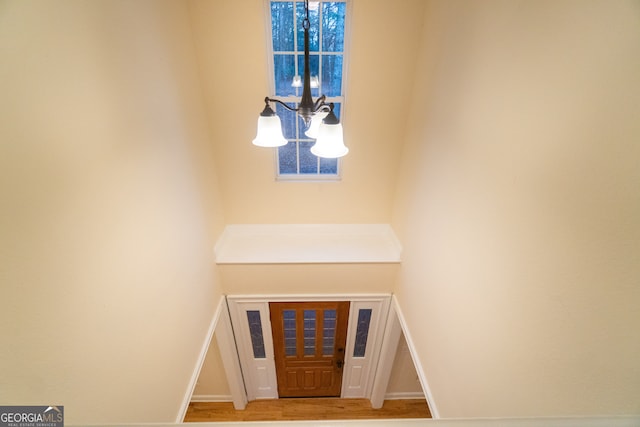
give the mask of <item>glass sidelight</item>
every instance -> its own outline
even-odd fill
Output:
[[[247,317],[252,346],[254,358],[258,359],[262,359],[266,357],[264,341],[261,321],[260,312],[257,310],[248,310],[246,313]]]
[[[360,309],[358,313],[358,317],[353,357],[365,357],[368,335],[371,319],[372,313],[372,309]]]

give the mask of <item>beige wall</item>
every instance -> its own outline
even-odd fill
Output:
[[[429,5],[401,174],[393,224],[405,249],[396,292],[437,406],[442,417],[485,417],[621,414],[639,414],[640,356],[640,166],[640,8],[637,1],[484,1],[430,1]]]
[[[223,364],[215,334],[214,334],[207,352],[205,360],[199,375],[197,383],[193,393],[194,398],[199,398],[204,400],[212,398],[231,401],[231,392],[226,377]]]
[[[192,0],[190,4],[214,139],[222,192],[228,223],[389,223],[399,150],[399,137],[403,132],[415,61],[414,48],[422,23],[423,0],[397,0],[391,8],[386,0],[354,0],[348,76],[346,81],[345,140],[351,151],[344,159],[342,181],[338,183],[313,183],[275,182],[274,150],[255,148],[250,141],[255,137],[257,118],[264,105],[263,98],[268,95],[265,16],[264,0]]]
[[[397,264],[265,264],[263,265],[220,265],[219,269],[225,293],[242,295],[285,294],[344,294],[367,293],[391,293],[399,267]]]
[[[63,404],[68,424],[104,423],[175,422],[221,291],[211,259],[215,237],[222,231],[223,219],[215,192],[216,185],[186,6],[178,1],[110,1],[0,2],[0,226],[0,402],[5,405]]]
[[[424,395],[414,363],[412,358],[404,335],[401,335],[394,360],[390,378],[386,392],[386,398],[417,398],[417,396],[423,397]]]
[[[639,413],[640,294],[640,195],[640,120],[640,25],[637,1],[404,1],[355,0],[344,136],[352,151],[345,159],[343,181],[338,184],[274,183],[272,152],[251,147],[256,118],[267,90],[263,0],[45,2],[0,1],[0,337],[0,401],[4,404],[64,404],[68,423],[174,422],[221,292],[260,293],[287,293],[348,292],[334,276],[350,281],[353,292],[385,292],[398,273],[397,295],[441,416],[458,417]],[[225,223],[388,223],[393,206],[393,224],[403,243],[403,265],[369,269],[362,266],[219,269],[211,264],[214,241]],[[403,142],[407,145],[396,186],[396,162]]]

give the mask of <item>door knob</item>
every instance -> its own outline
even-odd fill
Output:
[[[340,370],[343,366],[343,360],[337,360],[336,363],[336,365]]]

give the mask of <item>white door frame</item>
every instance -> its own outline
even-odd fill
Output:
[[[384,334],[384,345],[380,355],[378,369],[374,381],[373,389],[371,397],[371,404],[374,409],[382,408],[387,388],[389,383],[394,362],[399,342],[402,335],[402,328],[396,312],[395,304],[391,304],[389,311]]]
[[[227,301],[229,308],[239,360],[242,370],[247,399],[251,401],[258,399],[278,399],[276,375],[268,301],[251,298],[237,298],[228,296]],[[248,311],[255,311],[259,312],[264,350],[264,357],[255,357],[247,317]]]
[[[270,302],[350,301],[350,311],[341,397],[353,397],[370,398],[383,340],[384,330],[392,294],[306,294],[304,295],[227,295],[227,300],[245,386],[248,400],[278,398],[270,320],[268,308]],[[256,310],[260,312],[265,350],[265,358],[255,359],[246,320],[246,310]],[[369,329],[365,356],[360,358],[353,357],[353,352],[358,316],[358,309],[369,308],[373,309]]]
[[[248,401],[245,388],[233,330],[227,303],[225,300],[224,308],[221,313],[217,327],[215,331],[215,335],[230,391],[235,410],[244,410]]]
[[[391,303],[389,308],[384,337],[380,358],[371,396],[371,403],[373,408],[379,408],[382,406],[389,381],[399,341],[401,335],[404,335],[406,342],[428,406],[433,419],[440,419],[439,412],[435,404],[432,393],[410,333],[396,297],[392,296]]]
[[[208,351],[214,335],[217,343],[231,394],[235,410],[240,410],[245,409],[247,402],[243,379],[230,318],[227,304],[226,297],[222,296],[213,315],[193,373],[190,381],[176,420],[177,425],[183,423],[186,414],[190,403]]]

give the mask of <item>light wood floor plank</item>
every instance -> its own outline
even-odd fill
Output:
[[[236,411],[231,402],[190,402],[184,422],[246,421],[303,420],[334,420],[390,418],[432,418],[425,400],[416,399],[404,400],[389,400],[384,402],[383,409],[372,409],[369,399],[297,398],[294,399],[260,400],[249,402],[246,409],[242,411]]]

